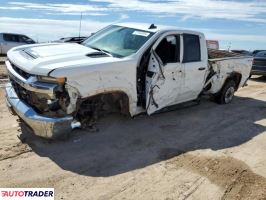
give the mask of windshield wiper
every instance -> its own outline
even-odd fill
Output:
[[[88,47],[96,50],[108,55],[112,57],[115,57],[111,54],[113,53],[109,53],[111,52],[95,47],[91,46],[88,46]]]

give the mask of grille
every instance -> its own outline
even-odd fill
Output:
[[[43,111],[47,109],[47,99],[43,98],[39,98],[36,94],[37,93],[32,92],[27,90],[17,83],[14,80],[10,79],[11,84],[15,91],[18,96],[19,99],[25,103],[33,108],[36,112],[41,114]]]
[[[19,98],[25,102],[25,103],[29,103],[27,101],[27,97],[29,94],[27,90],[13,80],[11,78],[10,81],[15,91]]]
[[[26,79],[27,79],[31,76],[33,75],[31,74],[26,72],[19,68],[15,65],[12,63],[11,64],[12,68],[21,76]]]

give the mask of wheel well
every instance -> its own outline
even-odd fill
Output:
[[[226,79],[225,83],[229,81],[230,80],[231,80],[235,81],[236,85],[236,89],[235,87],[236,91],[239,87],[240,81],[241,83],[242,75],[240,73],[234,72],[232,73],[231,73],[229,77]]]
[[[119,91],[113,91],[115,92],[110,92],[98,94],[87,98],[81,99],[79,100],[77,104],[77,108],[76,117],[81,120],[83,120],[83,118],[98,118],[107,114],[114,113],[120,113],[126,115],[130,114],[129,113],[129,98],[127,94],[123,92]]]

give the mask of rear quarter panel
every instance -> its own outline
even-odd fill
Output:
[[[251,57],[239,57],[235,58],[230,58],[222,59],[214,61],[214,64],[212,64],[213,70],[217,73],[213,78],[211,82],[212,83],[212,87],[209,92],[214,94],[220,91],[228,77],[233,73],[235,72],[241,74],[242,76],[239,86],[239,87],[243,87],[248,78],[249,78],[252,66],[253,58]]]

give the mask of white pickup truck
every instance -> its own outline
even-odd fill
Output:
[[[144,24],[122,23],[109,26],[99,31],[81,44],[75,44],[57,43],[28,45],[14,48],[8,52],[6,64],[10,81],[6,86],[6,97],[8,106],[33,129],[36,135],[48,138],[56,138],[69,132],[72,128],[73,123],[79,122],[83,123],[84,119],[92,118],[100,113],[117,111],[130,114],[132,116],[145,112],[150,115],[168,107],[197,99],[203,94],[210,94],[219,104],[226,104],[231,102],[235,91],[240,87],[244,86],[250,74],[253,58],[227,52],[207,49],[204,35],[198,32],[178,29],[173,27],[164,27]]]

